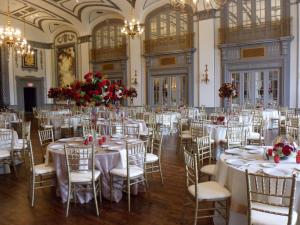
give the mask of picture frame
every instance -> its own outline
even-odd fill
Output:
[[[61,87],[65,86],[70,84],[76,80],[76,63],[77,59],[76,46],[74,43],[72,44],[57,46],[56,51],[56,62],[57,74],[58,86]]]
[[[26,54],[22,56],[22,68],[25,69],[32,69],[36,70],[38,69],[37,60],[37,56],[38,52],[37,49],[33,49],[31,50],[35,53],[33,54]]]

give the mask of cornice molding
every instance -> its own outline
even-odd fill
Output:
[[[216,18],[216,14],[217,10],[215,9],[211,9],[209,10],[205,10],[199,11],[194,14],[197,18],[197,20],[201,21],[204,20],[215,18]]]

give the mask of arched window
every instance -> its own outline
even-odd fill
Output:
[[[92,56],[93,60],[100,60],[117,58],[121,57],[126,56],[126,41],[125,37],[121,32],[121,27],[123,26],[123,22],[122,20],[114,19],[110,19],[112,20],[107,20],[101,23],[94,28],[93,35],[93,47]]]
[[[145,49],[146,53],[156,52],[158,51],[160,52],[172,50],[188,49],[193,47],[193,36],[192,34],[193,30],[192,15],[192,11],[189,7],[186,13],[172,10],[168,5],[166,6],[154,11],[147,16],[146,21],[146,36]]]
[[[221,16],[222,18],[222,27],[220,31],[221,43],[238,42],[266,38],[275,38],[283,36],[289,36],[290,28],[290,22],[288,6],[289,7],[288,1],[284,0],[230,0],[222,10]]]

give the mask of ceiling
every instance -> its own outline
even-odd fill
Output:
[[[97,22],[106,17],[114,15],[124,18],[132,13],[132,7],[135,7],[135,14],[139,11],[143,11],[152,5],[159,2],[164,2],[164,0],[9,0],[11,15],[16,22],[20,24],[25,20],[27,27],[34,28],[40,32],[49,33],[53,33],[62,26],[69,26],[81,30],[85,30],[87,26]],[[0,16],[7,16],[7,12],[8,0],[1,0],[0,9]],[[0,22],[0,26],[5,25]],[[1,19],[0,21],[7,21]]]

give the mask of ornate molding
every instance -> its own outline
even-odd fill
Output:
[[[205,20],[209,19],[216,18],[216,14],[217,10],[215,9],[211,9],[209,10],[204,10],[196,12],[195,15],[199,21]]]
[[[79,44],[89,42],[93,41],[92,40],[91,36],[92,37],[91,35],[85,35],[87,36],[82,36],[78,38],[78,42]]]
[[[45,43],[33,41],[28,41],[29,44],[34,48],[47,49],[51,49],[53,48],[53,44],[51,43]]]

